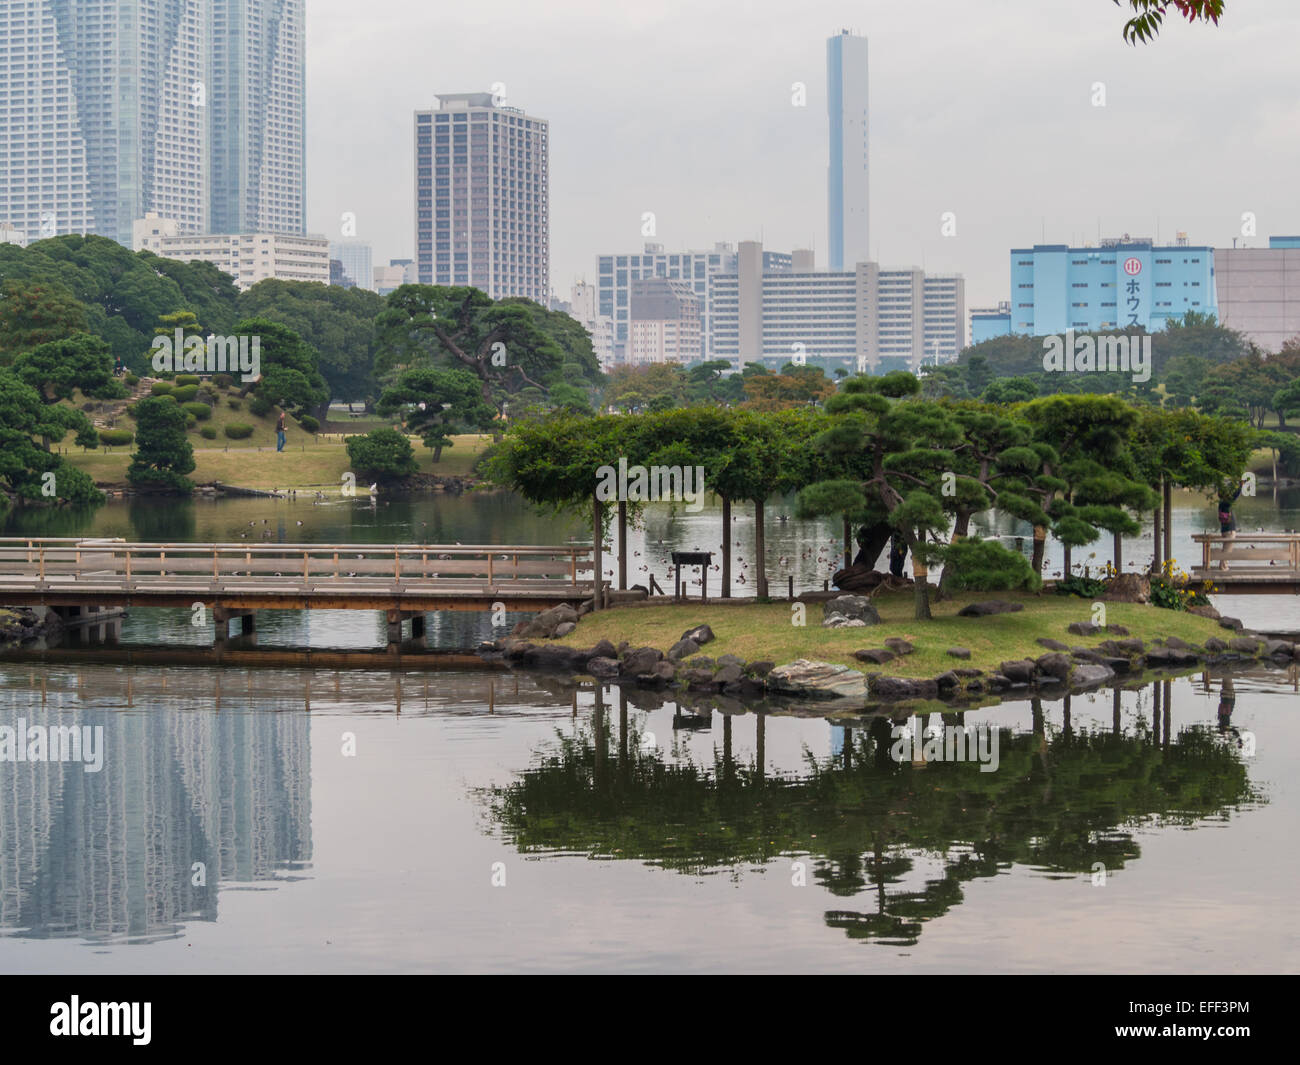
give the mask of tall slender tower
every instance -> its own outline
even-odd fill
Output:
[[[852,270],[857,263],[869,261],[868,70],[868,40],[844,30],[827,40],[827,91],[829,126],[828,208],[829,269],[833,271]]]

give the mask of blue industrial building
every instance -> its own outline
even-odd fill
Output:
[[[1184,244],[1156,245],[1150,240],[1125,237],[1091,246],[1041,245],[1010,251],[1011,300],[1008,314],[984,314],[978,323],[972,321],[972,342],[1010,333],[1044,336],[1063,333],[1067,330],[1101,332],[1140,327],[1149,332],[1161,332],[1169,319],[1180,318],[1189,311],[1218,315],[1213,247]]]

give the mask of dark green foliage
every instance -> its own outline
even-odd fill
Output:
[[[131,444],[135,436],[129,429],[103,429],[98,432],[99,442],[107,447],[123,446]]]
[[[224,433],[227,438],[236,440],[250,438],[254,431],[254,427],[246,423],[233,422],[228,424],[224,428]]]
[[[314,433],[318,432],[320,425],[318,419],[311,415],[302,415],[298,420],[299,424],[303,430],[310,433]]]
[[[418,467],[411,444],[405,436],[392,428],[379,428],[363,436],[351,436],[347,438],[346,447],[353,470],[360,476],[374,479],[381,482],[399,479],[416,472]]]
[[[80,446],[95,447],[98,441],[94,428],[83,413],[63,405],[45,403],[37,391],[8,370],[0,369],[0,490],[0,501],[9,493],[32,502],[102,503],[105,497],[95,487],[90,477],[50,451],[49,445],[62,441],[70,431]],[[46,490],[47,486],[53,486],[53,497]]]
[[[265,417],[270,414],[274,406],[271,401],[259,394],[254,394],[249,401],[248,408],[250,413],[257,417]]]
[[[227,406],[233,410],[238,410],[242,409],[243,401],[236,397],[232,396],[227,398]]]
[[[201,379],[198,375],[190,374],[177,374],[174,379],[175,383],[178,387],[191,386],[197,386],[201,383]]]
[[[402,417],[408,430],[422,439],[426,447],[434,452],[434,462],[439,461],[442,448],[452,446],[451,433],[490,428],[496,413],[494,408],[483,400],[481,385],[474,375],[464,370],[442,370],[426,366],[404,371],[393,387],[384,391],[376,408],[380,415]]]
[[[127,472],[128,481],[139,489],[175,493],[191,493],[194,484],[185,476],[195,468],[192,446],[186,436],[186,413],[172,400],[160,397],[147,397],[137,403],[136,451]]]
[[[210,419],[212,412],[212,408],[207,404],[199,402],[188,402],[181,404],[182,409],[189,415],[200,421]]]
[[[158,380],[151,385],[150,391],[153,396],[169,395],[173,393],[176,386],[171,382]]]
[[[943,547],[941,556],[946,570],[952,567],[951,586],[956,591],[1003,591],[1020,589],[1036,591],[1042,582],[1026,558],[1018,552],[1007,549],[995,541],[967,537]]]
[[[1092,600],[1099,598],[1105,591],[1105,580],[1098,578],[1093,578],[1085,575],[1071,574],[1055,582],[1054,590],[1057,594],[1070,595]]]
[[[195,400],[199,392],[199,388],[197,384],[181,385],[178,384],[171,393],[178,402],[185,404]]]

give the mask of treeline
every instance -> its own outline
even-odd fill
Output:
[[[706,485],[723,505],[722,576],[724,594],[730,594],[731,507],[754,507],[756,558],[764,559],[764,508],[770,497],[796,491],[800,517],[825,516],[842,520],[847,547],[855,530],[862,557],[872,563],[892,535],[906,542],[921,576],[936,561],[945,565],[940,590],[1036,587],[1041,578],[1048,535],[1064,544],[1066,575],[1071,571],[1071,551],[1112,534],[1117,571],[1122,565],[1122,538],[1139,532],[1138,515],[1151,510],[1159,523],[1169,521],[1168,487],[1183,487],[1232,496],[1260,435],[1242,421],[1190,410],[1161,410],[1108,395],[1044,396],[1014,407],[949,397],[927,398],[917,377],[901,372],[878,377],[851,377],[823,406],[764,411],[705,405],[628,415],[582,416],[564,412],[516,424],[483,463],[487,476],[538,504],[584,511],[603,523],[616,508],[635,512],[644,500],[602,498],[611,467],[702,468]],[[992,509],[1032,527],[1032,561],[993,542],[967,537],[972,517]],[[916,617],[929,617],[928,584],[917,580]],[[767,576],[759,566],[758,595],[767,595]]]

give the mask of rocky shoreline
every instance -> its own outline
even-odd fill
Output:
[[[0,607],[0,651],[16,648],[26,643],[43,639],[52,640],[58,637],[63,629],[62,621],[54,612],[45,608],[39,610],[23,607]]]
[[[770,697],[828,701],[842,706],[936,700],[961,705],[1007,694],[1062,695],[1121,682],[1135,682],[1148,672],[1188,671],[1200,667],[1263,662],[1283,667],[1300,659],[1300,643],[1247,633],[1236,619],[1219,619],[1225,638],[1211,637],[1198,646],[1172,636],[1145,641],[1121,626],[1079,622],[1069,625],[1071,635],[1109,637],[1094,647],[1073,646],[1044,636],[1036,641],[1046,652],[1036,657],[1001,662],[994,670],[958,665],[970,659],[970,651],[959,646],[946,649],[955,666],[933,677],[919,678],[856,670],[834,663],[806,659],[780,664],[769,661],[748,661],[728,653],[715,658],[701,652],[715,637],[708,624],[689,627],[668,650],[602,640],[587,649],[553,642],[573,632],[585,612],[561,605],[518,625],[509,636],[479,646],[480,656],[516,668],[581,676],[642,688],[703,695],[725,695],[747,700]],[[857,615],[866,597],[843,596],[825,605],[827,627],[866,627],[871,623]],[[878,648],[862,648],[853,657],[867,665],[882,666],[913,653],[915,647],[905,639],[890,637]],[[969,616],[983,616],[1022,608],[993,601],[968,605]]]

